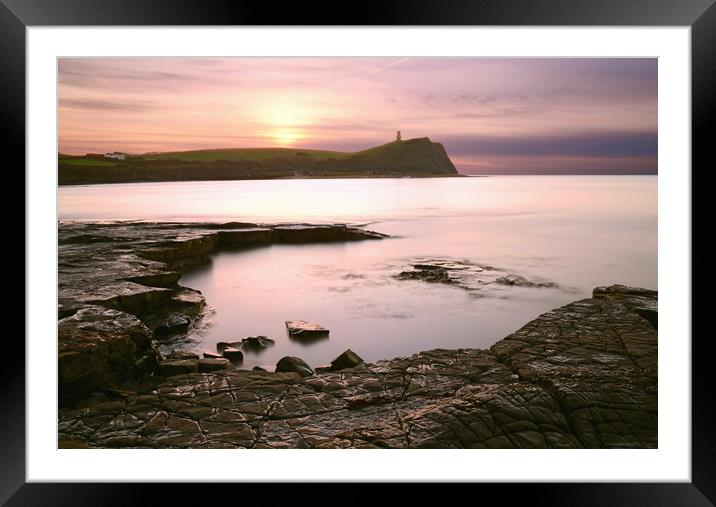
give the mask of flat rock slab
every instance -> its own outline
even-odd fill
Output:
[[[315,323],[301,320],[286,321],[285,322],[289,334],[293,336],[308,336],[325,335],[329,333],[329,330]]]
[[[361,363],[350,369],[305,376],[298,372],[225,371],[179,374],[134,389],[120,398],[59,410],[59,447],[119,448],[654,448],[658,447],[657,330],[638,310],[656,306],[656,293],[629,294],[629,288],[595,289],[595,297],[578,301],[544,314],[488,349],[439,349],[372,364]]]
[[[232,362],[228,359],[220,358],[206,358],[197,360],[199,372],[210,372],[214,371],[227,370],[233,368]]]

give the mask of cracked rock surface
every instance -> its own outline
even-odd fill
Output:
[[[425,351],[411,356],[302,377],[297,373],[226,371],[182,374],[146,379],[87,406],[59,410],[59,447],[302,448],[657,448],[657,292],[620,286],[596,288],[592,298],[578,301],[544,314],[486,350],[469,349]]]

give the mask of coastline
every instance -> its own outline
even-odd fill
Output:
[[[229,178],[183,179],[161,180],[143,179],[117,182],[109,181],[101,182],[91,181],[80,183],[57,183],[60,187],[98,185],[113,185],[137,183],[161,183],[184,182],[200,182],[243,181],[264,181],[287,180],[315,180],[326,179],[330,180],[339,179],[418,179],[441,178],[453,178],[468,177],[473,175],[455,174],[436,174],[434,175],[413,175],[409,176],[389,175],[358,175],[308,176],[292,177],[286,176],[247,178]],[[477,177],[489,177],[486,175],[480,175]]]
[[[202,294],[177,284],[183,269],[216,251],[278,242],[297,243],[383,239],[385,235],[347,226],[188,223],[118,222],[101,224],[80,222],[59,225],[60,258],[59,345],[61,407],[59,413],[60,447],[656,447],[656,415],[656,292],[617,286],[595,289],[593,296],[544,314],[488,349],[436,350],[303,378],[293,373],[222,371],[161,376],[154,374],[161,360],[151,342],[158,332],[187,332],[199,316],[204,305]]]

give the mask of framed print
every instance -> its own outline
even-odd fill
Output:
[[[709,211],[693,208],[694,197],[709,187],[692,183],[707,155],[705,131],[713,108],[715,8],[709,2],[657,3],[536,2],[425,4],[408,11],[386,2],[357,14],[354,26],[305,23],[307,11],[282,27],[290,12],[238,14],[234,5],[152,4],[144,6],[4,2],[3,94],[8,107],[8,147],[25,145],[27,327],[23,370],[5,370],[9,411],[3,415],[4,499],[20,504],[53,498],[54,482],[533,482],[550,504],[602,504],[617,497],[647,504],[710,504],[714,498],[713,439],[708,367],[712,344],[692,331],[692,316],[706,298],[692,297],[692,265],[710,280],[712,251],[692,233],[692,223],[708,223]],[[61,486],[70,503],[109,494],[120,504],[130,501],[119,485]]]

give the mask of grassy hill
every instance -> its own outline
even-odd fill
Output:
[[[255,179],[296,178],[365,177],[407,177],[458,176],[457,172],[443,146],[426,137],[393,142],[356,152],[344,152],[291,148],[252,148],[185,151],[138,155],[128,155],[126,160],[108,160],[97,154],[88,154],[83,157],[63,155],[58,156],[59,184],[119,183],[123,182]]]
[[[117,162],[112,160],[88,156],[76,156],[61,154],[59,153],[58,162],[62,164],[83,166],[106,167],[116,165]]]
[[[219,160],[241,160],[258,161],[279,158],[299,156],[308,156],[316,159],[323,160],[331,158],[341,158],[350,154],[343,152],[319,150],[287,148],[241,148],[237,149],[220,149],[198,150],[175,152],[168,152],[150,155],[141,155],[146,160],[174,160],[211,162]]]

